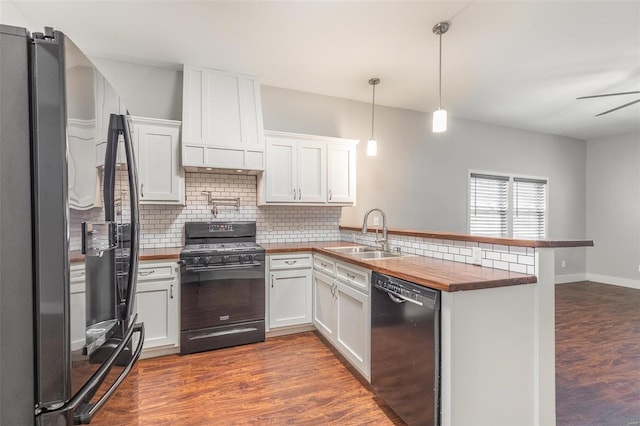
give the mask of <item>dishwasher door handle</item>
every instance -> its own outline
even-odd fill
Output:
[[[407,302],[409,302],[415,304],[419,306],[423,306],[423,303],[420,302],[401,295],[395,294],[385,290],[381,290],[386,292],[389,297],[394,303],[401,304]]]

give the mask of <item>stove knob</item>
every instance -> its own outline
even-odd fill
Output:
[[[206,256],[204,259],[204,265],[208,265],[211,262],[212,258],[211,256]]]
[[[196,257],[198,256],[194,257],[193,256],[192,261],[193,265],[197,265],[200,261],[200,257]]]
[[[221,259],[223,264],[226,264],[229,260],[230,257],[227,255],[223,255]]]
[[[256,259],[256,255],[254,254],[251,254],[247,255],[248,260],[250,261],[254,261]]]
[[[238,256],[238,259],[240,263],[244,262],[248,260],[248,255],[242,255],[242,254]]]

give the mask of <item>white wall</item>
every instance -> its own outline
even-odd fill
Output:
[[[586,221],[585,179],[586,145],[584,141],[484,124],[462,119],[450,118],[449,129],[445,134],[433,134],[430,129],[430,114],[376,106],[375,136],[378,141],[378,157],[365,156],[366,142],[370,136],[371,105],[340,99],[263,86],[262,92],[265,129],[309,133],[358,139],[362,141],[358,148],[357,207],[343,209],[342,220],[343,225],[361,225],[364,211],[375,206],[386,211],[389,227],[462,232],[468,232],[467,215],[468,169],[549,177],[549,237],[557,239],[580,239],[585,237]],[[557,256],[557,274],[584,274],[586,269],[585,249],[562,249]],[[564,269],[559,266],[562,260],[567,264]]]
[[[26,18],[15,5],[11,2],[2,0],[4,1],[0,1],[0,23],[2,24],[15,26],[19,27],[23,27],[32,32],[43,31],[43,28],[33,28]]]
[[[95,64],[120,95],[124,104],[132,115],[174,120],[182,120],[182,72],[176,69],[149,66],[93,57],[90,59]]]
[[[640,206],[640,132],[636,132],[602,139],[590,140],[587,144],[587,236],[595,240],[595,246],[587,251],[587,269],[590,280],[633,287],[640,288]]]

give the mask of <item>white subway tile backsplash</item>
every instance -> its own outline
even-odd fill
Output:
[[[523,273],[527,273],[527,266],[525,265],[520,264],[516,263],[510,263],[509,266],[509,270],[513,272]]]
[[[497,269],[508,270],[509,270],[509,263],[495,260],[494,262],[493,260],[493,268]]]
[[[483,253],[485,253],[485,257],[488,259],[495,260],[501,260],[500,253],[495,252],[491,251],[487,251]]]
[[[501,261],[512,263],[517,263],[518,261],[518,256],[514,254],[501,253]]]

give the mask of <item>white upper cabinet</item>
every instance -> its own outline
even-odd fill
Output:
[[[185,64],[183,78],[183,115],[182,146],[183,154],[182,163],[187,169],[201,167],[226,169],[264,170],[264,139],[259,81],[254,77],[215,70]]]
[[[304,203],[322,203],[326,201],[326,143],[315,141],[303,141],[297,144],[298,161],[297,162],[297,182],[298,194],[297,201]]]
[[[137,117],[130,117],[133,142],[138,170],[140,203],[161,204],[185,204],[185,188],[184,173],[180,163],[180,122],[176,121]]]
[[[355,204],[356,200],[356,149],[355,145],[346,143],[330,143],[328,146],[328,203],[333,204]]]
[[[265,173],[258,177],[258,203],[262,204],[353,205],[355,201],[355,145],[357,141],[343,139],[270,131],[265,131],[267,161]]]

